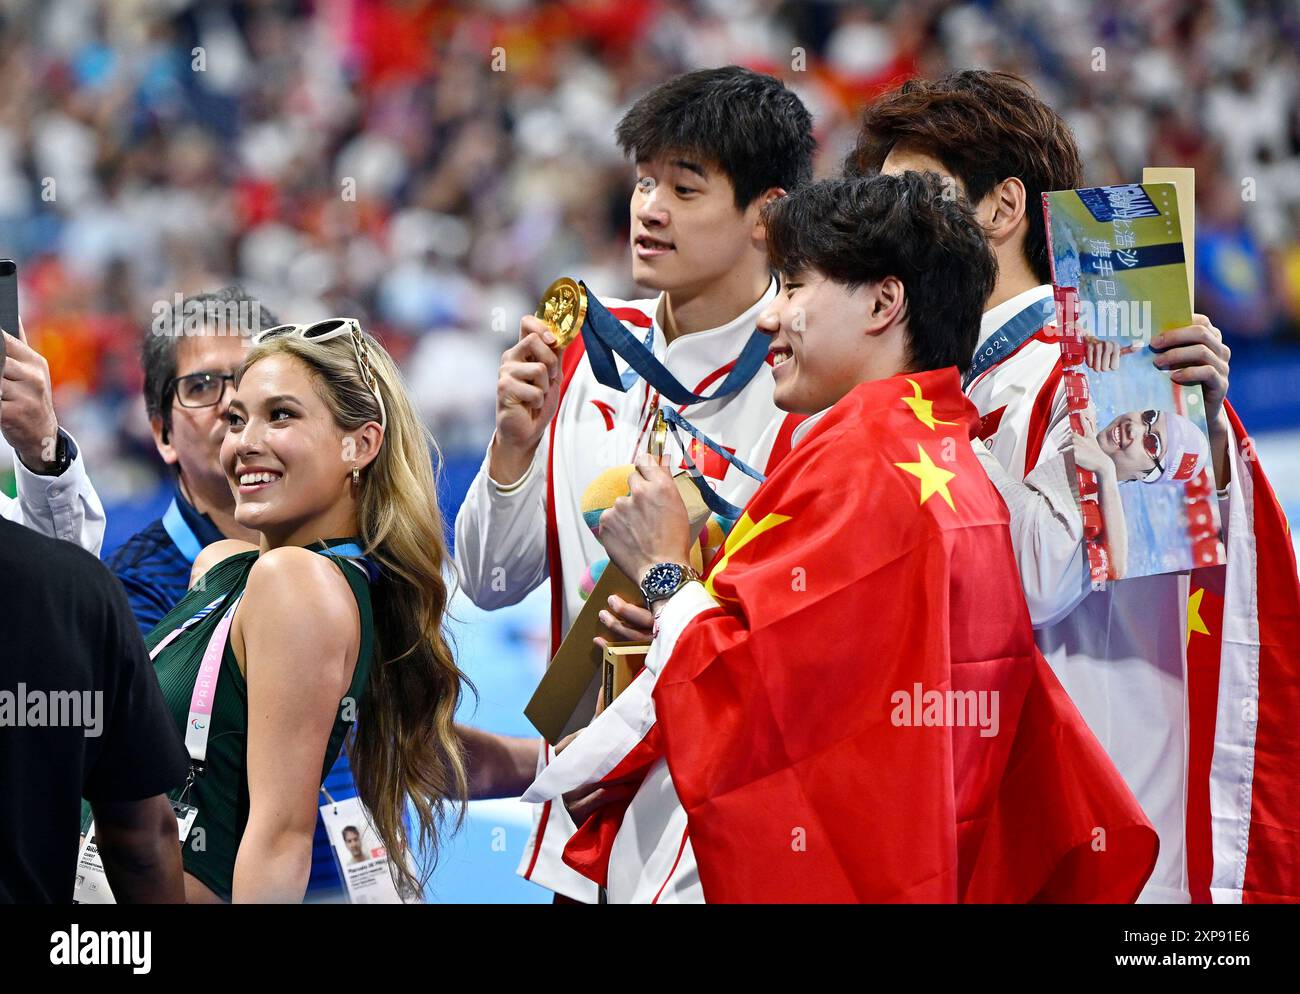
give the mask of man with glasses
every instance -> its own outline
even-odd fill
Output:
[[[158,452],[174,474],[175,494],[165,513],[107,557],[106,562],[126,588],[137,622],[146,634],[187,592],[193,561],[205,546],[229,537],[257,544],[258,535],[235,522],[233,494],[219,463],[220,446],[226,432],[226,412],[233,390],[233,379],[249,346],[250,335],[279,322],[241,287],[233,286],[179,300],[148,329],[142,347],[146,407]]]
[[[98,556],[104,535],[105,516],[102,504],[91,483],[72,437],[59,426],[53,404],[49,367],[44,357],[30,346],[20,325],[11,335],[0,331],[0,433],[13,451],[17,497],[0,494],[0,517],[26,526],[46,536],[71,541]]]

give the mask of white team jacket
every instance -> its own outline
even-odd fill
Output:
[[[1012,536],[1041,651],[1125,779],[1160,835],[1158,863],[1139,900],[1143,902],[1186,902],[1190,900],[1185,859],[1185,833],[1188,754],[1186,680],[1188,575],[1172,574],[1127,579],[1093,591],[1084,565],[1081,520],[1074,497],[1074,466],[1064,453],[1070,443],[1068,413],[1059,373],[1059,343],[1032,341],[968,386],[967,393],[986,423],[993,419],[997,430],[986,440],[995,460],[983,460],[1011,512]],[[1031,302],[1052,297],[1051,286],[1037,286],[985,313],[979,343]],[[1222,518],[1231,537],[1233,515],[1242,518],[1240,487],[1233,486],[1221,501]],[[1233,443],[1233,480],[1248,473]]]
[[[600,385],[583,355],[569,374],[551,433],[544,437],[524,478],[505,485],[488,477],[486,457],[456,518],[454,556],[462,586],[475,604],[487,610],[518,602],[549,576],[552,584],[554,646],[583,607],[578,584],[584,569],[607,555],[581,516],[580,499],[587,484],[603,470],[633,461],[646,447],[648,429],[658,405],[672,406],[640,379],[625,393]],[[652,330],[654,355],[693,393],[708,395],[723,379],[756,326],[757,317],[778,291],[775,280],[758,302],[725,326],[679,337],[668,345],[659,324],[662,297],[635,301],[601,300],[640,341]],[[681,407],[683,417],[762,474],[788,449],[790,433],[801,418],[784,415],[773,405],[771,368],[766,363],[742,390],[724,399]],[[533,834],[518,871],[526,878],[574,899],[595,902],[596,885],[564,865],[559,857],[575,827],[561,804],[539,804]],[[727,501],[743,507],[759,484],[725,463],[725,474],[709,481]],[[543,747],[539,772],[549,759],[549,747]],[[554,569],[548,562],[548,537],[553,544]]]
[[[660,756],[650,767],[627,808],[614,839],[609,858],[606,887],[609,903],[703,904],[704,895],[690,838],[687,815],[675,790],[666,759]],[[657,620],[657,633],[641,674],[538,777],[523,798],[534,802],[558,798],[578,786],[597,782],[614,769],[648,734],[656,719],[652,695],[655,683],[684,631],[696,617],[718,605],[701,583],[689,583],[666,602]],[[791,447],[799,445],[825,411],[803,420],[792,432]]]

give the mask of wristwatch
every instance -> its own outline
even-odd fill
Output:
[[[672,562],[664,562],[652,566],[646,573],[639,584],[648,608],[656,602],[669,598],[689,582],[699,580],[699,575],[692,567]]]
[[[44,476],[61,476],[66,472],[77,453],[75,445],[63,430],[58,428],[54,461],[38,469],[32,469],[33,473]]]

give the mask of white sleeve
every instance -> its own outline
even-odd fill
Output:
[[[490,478],[488,471],[491,446],[456,516],[454,558],[461,587],[477,607],[489,610],[518,603],[548,576],[546,549],[546,476],[550,442],[548,431],[538,446],[527,472],[516,482],[504,486]]]
[[[973,439],[974,450],[1009,510],[1012,543],[1033,625],[1037,628],[1055,623],[1071,611],[1092,589],[1085,565],[1082,520],[1070,481],[1074,466],[1065,453],[1058,453],[1047,459],[1040,459],[1039,464],[1023,481],[1008,473],[982,442]]]
[[[696,581],[687,584],[665,602],[656,619],[655,636],[645,660],[645,666],[653,675],[656,681],[664,665],[674,650],[678,639],[692,620],[706,611],[719,606],[717,601],[709,594],[702,583]]]
[[[105,528],[105,511],[85,469],[84,462],[72,437],[60,428],[60,433],[66,438],[71,460],[67,470],[58,476],[44,476],[32,472],[14,455],[17,496],[16,500],[0,494],[0,516],[26,526],[49,537],[74,542],[98,557],[102,545]]]
[[[554,756],[522,796],[523,801],[534,803],[560,799],[566,793],[583,785],[597,783],[617,767],[644,738],[656,721],[653,699],[653,690],[663,666],[674,650],[677,640],[694,618],[719,604],[699,582],[690,582],[666,602],[658,621],[658,627],[643,669],[613,702],[584,728],[561,753]]]

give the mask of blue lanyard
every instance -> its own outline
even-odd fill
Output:
[[[163,527],[178,549],[187,559],[191,564],[195,561],[201,551],[202,547],[198,539],[182,515],[174,497],[162,519]]]
[[[662,414],[683,453],[691,478],[709,509],[718,514],[735,522],[742,515],[743,509],[725,500],[707,483],[692,458],[688,447],[683,444],[677,429],[684,430],[695,439],[743,473],[760,483],[764,482],[765,476],[716,443],[673,409],[663,408]]]
[[[746,343],[735,365],[715,391],[707,396],[694,393],[683,386],[676,378],[652,353],[653,325],[644,343],[640,342],[600,302],[585,286],[581,284],[587,295],[587,309],[582,334],[591,369],[599,383],[624,393],[639,378],[643,378],[664,397],[681,407],[724,397],[737,392],[747,385],[763,364],[769,351],[771,336],[756,329]],[[620,377],[615,362],[616,355],[628,363],[630,369]]]
[[[149,657],[152,661],[158,654],[182,634],[206,618],[225,602],[229,595],[226,593],[219,596],[201,608],[157,643],[150,651]]]
[[[1030,304],[1011,318],[986,339],[982,345],[978,346],[970,368],[963,377],[962,387],[966,390],[976,378],[1006,358],[1053,319],[1055,312],[1054,299],[1048,297]]]
[[[325,555],[332,555],[349,560],[364,569],[371,584],[375,583],[379,578],[380,572],[378,565],[364,555],[362,548],[357,543],[344,543],[321,550],[313,550]]]
[[[179,630],[183,631],[200,622],[219,607],[225,599],[227,595],[223,594],[200,609],[193,615],[179,626]]]

